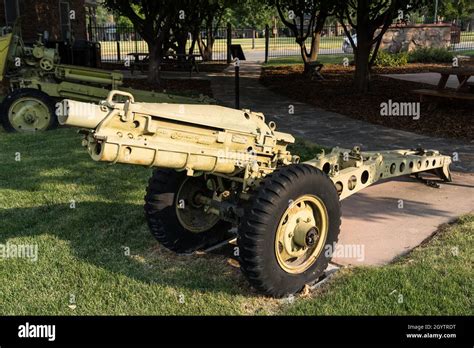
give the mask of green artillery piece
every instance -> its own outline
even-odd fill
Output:
[[[122,87],[124,77],[121,73],[77,66],[59,64],[60,58],[57,49],[46,48],[41,41],[41,37],[32,47],[25,46],[19,34],[18,26],[15,26],[13,32],[8,32],[8,28],[2,28],[3,34],[0,38],[0,81],[7,77],[9,81],[10,92],[5,98],[0,109],[0,120],[7,131],[41,131],[54,128],[58,125],[55,113],[55,103],[59,100],[66,98],[80,101],[97,102],[106,98],[111,89],[125,91],[133,94],[138,101],[147,102],[194,104],[210,100],[202,100],[162,93],[152,92]]]
[[[106,100],[98,105],[63,99],[58,118],[61,124],[83,128],[80,133],[84,134],[83,144],[95,161],[132,164],[157,168],[150,179],[145,198],[145,214],[151,232],[162,245],[178,253],[189,253],[226,239],[227,233],[236,226],[241,269],[252,285],[263,293],[277,297],[293,293],[314,282],[323,274],[331,258],[327,248],[338,240],[341,218],[340,200],[345,198],[382,179],[429,172],[446,181],[451,181],[449,166],[452,159],[433,150],[406,150],[371,152],[362,152],[356,146],[353,150],[335,149],[327,155],[323,154],[301,164],[299,157],[290,153],[286,147],[295,141],[292,135],[276,131],[275,122],[265,123],[265,115],[247,110],[237,110],[219,106],[137,103],[131,94],[113,90]],[[116,102],[117,97],[127,97],[126,102]]]

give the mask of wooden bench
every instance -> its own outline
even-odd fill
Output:
[[[190,76],[191,77],[193,71],[199,73],[198,65],[196,58],[201,56],[194,54],[184,54],[166,53],[162,58],[162,60],[160,64],[160,68],[167,67],[173,69],[180,68],[184,70],[189,70]],[[130,66],[131,74],[133,75],[136,68],[139,68],[142,74],[144,73],[144,70],[148,69],[149,57],[148,53],[129,53],[128,56],[132,56],[135,58],[130,61]]]
[[[474,94],[472,93],[460,93],[453,90],[454,91],[447,90],[445,89],[441,90],[421,89],[417,89],[419,90],[414,90],[413,93],[420,95],[420,101],[422,102],[424,101],[424,97],[432,97],[450,99],[458,99],[469,100],[474,101]]]
[[[308,65],[310,69],[310,76],[311,80],[314,80],[315,78],[318,80],[324,80],[324,78],[321,73],[321,69],[325,66],[323,64],[317,61],[313,61],[315,62],[309,62]]]
[[[466,84],[472,93],[474,93],[474,81],[472,82],[467,82]]]
[[[147,53],[129,53],[128,56],[134,57],[134,59],[130,61],[130,66],[131,74],[133,75],[135,70],[138,66],[139,69],[142,74],[144,73],[144,69],[147,69],[149,58],[149,54]],[[140,57],[144,57],[141,60]]]
[[[166,53],[162,59],[161,67],[168,67],[172,69],[181,69],[185,71],[189,71],[190,77],[192,76],[192,72],[194,71],[199,74],[199,70],[196,58],[201,56],[198,54],[186,54]]]

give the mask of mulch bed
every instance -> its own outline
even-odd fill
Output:
[[[198,68],[200,72],[221,72],[226,69],[230,65],[223,61],[212,61],[204,62],[198,61]],[[111,70],[128,70],[125,68],[123,63],[116,63],[102,62],[100,68],[100,69]],[[182,72],[185,71],[189,72],[189,69],[182,69],[184,68],[168,65],[163,65],[162,70],[165,71],[178,71]],[[136,68],[136,73],[140,72],[140,68]],[[196,74],[193,70],[193,76],[200,76]],[[144,73],[146,73],[147,65],[144,68]]]
[[[230,65],[225,62],[221,61],[212,61],[208,62],[198,62],[198,67],[200,72],[221,72],[225,70],[225,69]]]
[[[189,96],[196,96],[203,95],[213,97],[211,83],[209,80],[185,79],[161,79],[161,84],[159,85],[153,83],[149,83],[146,79],[124,79],[124,86],[136,89],[149,90],[153,90],[157,92],[164,92],[173,94],[177,94]]]
[[[393,128],[431,136],[462,139],[472,141],[474,132],[474,103],[470,102],[445,100],[432,110],[428,110],[428,103],[423,103],[421,107],[421,117],[417,121],[408,116],[381,116],[381,103],[391,101],[396,102],[419,102],[419,97],[410,91],[422,88],[434,89],[434,86],[413,82],[399,80],[382,76],[378,74],[417,72],[427,72],[430,68],[444,66],[442,65],[411,65],[407,67],[376,69],[372,76],[371,89],[369,93],[361,95],[354,93],[351,87],[354,68],[343,68],[342,66],[328,65],[323,70],[324,81],[311,81],[302,74],[303,67],[299,65],[294,66],[266,67],[262,70],[260,82],[274,91],[299,101],[306,102],[327,110],[332,111],[357,119]]]

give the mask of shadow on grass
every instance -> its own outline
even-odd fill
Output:
[[[73,210],[67,205],[52,205],[29,208],[16,208],[0,210],[0,220],[2,224],[0,231],[0,244],[6,244],[9,239],[20,237],[36,237],[46,233],[68,242],[73,256],[80,260],[115,273],[120,274],[147,284],[156,284],[193,290],[217,293],[222,292],[235,295],[251,295],[251,289],[238,269],[228,264],[229,249],[215,250],[212,254],[194,255],[178,255],[160,246],[150,233],[146,224],[142,205],[94,202],[79,202]],[[48,245],[45,254],[54,254],[55,245]],[[41,259],[42,250],[40,245],[38,253]],[[70,267],[76,267],[73,262]],[[65,260],[56,260],[61,263]]]
[[[180,287],[209,292],[225,292],[235,294],[247,294],[251,289],[238,269],[228,265],[228,254],[222,254],[183,256],[177,255],[160,246],[150,233],[146,223],[142,206],[148,179],[152,172],[151,168],[128,165],[111,165],[94,162],[80,145],[81,139],[74,129],[62,129],[35,134],[8,134],[0,131],[0,243],[5,243],[9,238],[50,235],[69,243],[72,255],[93,265],[146,283]],[[55,245],[44,245],[44,254],[54,253]],[[75,208],[71,209],[71,200],[74,200]],[[22,158],[16,162],[17,153]],[[67,267],[77,267],[74,263]],[[57,262],[70,262],[63,259]],[[125,255],[128,249],[131,255]]]
[[[85,149],[81,145],[81,138],[74,129],[61,128],[56,130],[34,134],[25,134],[17,133],[11,134],[0,132],[0,188],[21,191],[25,193],[38,192],[37,198],[43,190],[44,195],[55,194],[54,187],[60,187],[67,191],[66,195],[73,195],[80,193],[87,195],[93,195],[102,199],[117,201],[123,201],[130,198],[130,191],[139,189],[144,193],[147,181],[151,174],[152,170],[146,167],[121,165],[110,165],[106,163],[99,163],[92,160]]]

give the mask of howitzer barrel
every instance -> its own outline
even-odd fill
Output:
[[[60,124],[90,129],[84,142],[93,160],[117,163],[126,163],[185,170],[190,174],[194,171],[200,171],[229,174],[239,170],[247,170],[258,178],[266,169],[269,173],[279,164],[290,164],[294,159],[286,149],[287,145],[294,142],[294,138],[289,134],[275,131],[275,124],[271,122],[267,125],[262,114],[238,110],[212,105],[195,105],[156,103],[135,103],[132,95],[122,91],[112,91],[106,100],[100,106],[69,100],[64,100],[58,116]],[[117,95],[128,98],[127,102],[113,102]]]
[[[55,73],[58,78],[62,80],[83,82],[87,82],[104,85],[111,85],[115,87],[122,85],[123,81],[123,74],[116,72],[112,72],[104,70],[70,65],[58,65],[56,68]]]
[[[108,115],[109,111],[106,107],[99,105],[89,103],[85,103],[66,99],[61,102],[59,106],[58,115],[58,121],[61,125],[65,125],[84,128],[92,129],[96,128],[103,119]]]

